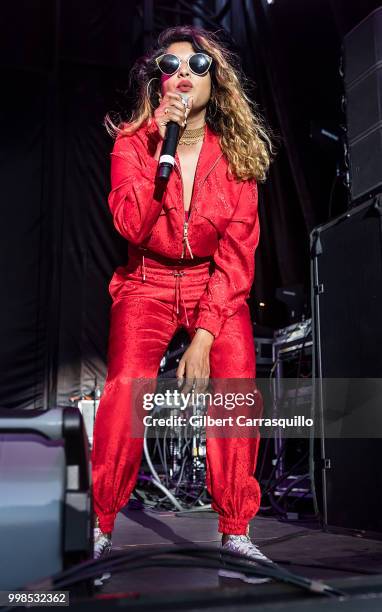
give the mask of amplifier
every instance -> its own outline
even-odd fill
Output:
[[[346,101],[347,130],[351,185],[352,200],[369,197],[382,190],[382,103],[382,6],[371,13],[344,37],[344,81]]]
[[[382,453],[382,440],[377,431],[382,431],[382,411],[380,407],[382,367],[382,196],[379,195],[311,231],[311,281],[314,357],[313,365],[317,395],[315,420],[318,426],[318,441],[315,459],[315,477],[323,523],[328,530],[349,531],[379,537],[382,532],[382,472],[380,468]],[[333,421],[337,429],[333,436]]]

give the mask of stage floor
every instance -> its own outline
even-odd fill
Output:
[[[323,532],[316,524],[284,522],[274,518],[256,517],[251,526],[251,537],[266,555],[288,570],[310,578],[325,579],[350,578],[354,576],[382,573],[382,541],[374,540],[346,535]],[[113,550],[142,551],[165,546],[175,547],[199,544],[220,547],[220,535],[217,530],[217,518],[213,510],[187,514],[168,512],[159,513],[151,510],[136,510],[129,507],[118,514],[113,537]],[[101,593],[166,593],[185,590],[213,588],[233,583],[235,587],[242,585],[255,589],[262,585],[250,585],[239,582],[219,579],[217,570],[200,568],[196,566],[192,568],[148,568],[115,574],[97,590]]]

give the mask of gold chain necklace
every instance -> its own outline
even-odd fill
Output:
[[[205,130],[205,125],[201,127],[194,129],[185,129],[180,139],[179,140],[178,144],[185,145],[191,145],[196,143],[203,137]]]

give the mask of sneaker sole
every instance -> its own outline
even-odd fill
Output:
[[[243,573],[230,570],[220,569],[218,572],[218,576],[228,578],[234,579],[238,579],[244,582],[252,584],[258,584],[265,583],[271,581],[271,578],[265,577],[264,578],[258,577],[249,576]]]
[[[99,586],[103,586],[104,582],[111,578],[111,573],[107,572],[104,572],[101,577],[94,579],[93,584],[94,582],[94,586],[101,587]]]
[[[101,576],[93,580],[93,583],[95,587],[102,587],[104,583],[105,582],[111,578],[111,573],[109,572],[104,572]],[[93,556],[93,560],[107,559],[110,555],[112,552],[112,548],[105,550],[98,556]]]

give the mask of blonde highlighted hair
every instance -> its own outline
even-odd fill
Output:
[[[131,135],[146,122],[150,123],[153,119],[155,109],[160,104],[160,73],[154,59],[165,52],[172,43],[186,41],[191,43],[195,52],[204,52],[214,58],[210,69],[211,81],[211,95],[206,110],[206,123],[219,136],[220,146],[227,159],[230,173],[238,180],[255,179],[259,182],[264,182],[271,162],[275,154],[275,146],[272,141],[275,136],[266,124],[255,103],[250,98],[246,90],[247,79],[243,76],[238,66],[238,58],[221,43],[217,34],[192,26],[176,26],[165,30],[159,35],[157,43],[148,54],[138,59],[134,65],[130,74],[130,89],[137,92],[134,108],[128,121],[120,121],[116,123],[107,113],[104,123],[109,134],[113,137],[120,135]],[[151,84],[156,82],[156,87]]]

